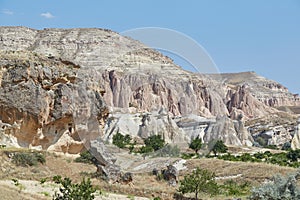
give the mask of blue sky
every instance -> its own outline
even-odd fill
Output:
[[[183,33],[194,39],[203,46],[213,59],[221,72],[255,71],[259,74],[279,82],[286,86],[294,93],[300,93],[300,12],[300,0],[294,0],[193,0],[187,1],[171,0],[153,0],[149,1],[133,0],[105,0],[89,0],[85,1],[67,0],[0,0],[0,26],[26,26],[38,29],[53,27],[60,28],[83,27],[95,27],[111,29],[118,32],[141,27],[160,27],[172,29]]]

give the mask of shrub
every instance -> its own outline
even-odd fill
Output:
[[[144,140],[145,145],[152,148],[155,152],[156,151],[160,149],[164,146],[164,141],[161,136],[162,135],[153,135],[149,137]]]
[[[255,141],[262,147],[265,147],[267,144],[268,143],[267,140],[262,137],[258,136],[260,137],[257,137]]]
[[[139,153],[143,154],[147,154],[148,153],[153,152],[153,148],[150,146],[143,146],[139,149]]]
[[[228,180],[221,186],[224,194],[227,196],[238,196],[245,195],[249,194],[250,190],[250,184],[248,182],[244,182],[240,184],[239,185],[236,181],[230,180]]]
[[[91,184],[91,183],[90,179],[85,180],[84,178],[81,183],[76,184],[71,182],[73,181],[69,178],[66,178],[62,179],[61,176],[55,176],[54,178],[53,176],[53,181],[58,184],[61,184],[61,187],[59,189],[60,192],[55,192],[54,197],[53,195],[53,200],[91,200],[95,198],[94,194],[96,190]]]
[[[263,200],[267,199],[274,200],[296,200],[300,199],[300,190],[298,185],[297,187],[297,179],[300,175],[299,170],[297,173],[284,177],[280,175],[274,176],[272,182],[270,183],[265,184],[259,187],[253,189],[251,194],[249,198],[251,200]]]
[[[291,143],[289,142],[287,142],[283,144],[282,149],[282,150],[286,150],[287,151],[291,150]]]
[[[219,188],[217,184],[214,179],[216,175],[212,172],[204,169],[198,168],[195,169],[192,173],[185,176],[184,175],[184,179],[180,181],[179,191],[183,194],[190,193],[195,193],[195,196],[196,200],[198,199],[198,194],[200,193],[204,193],[208,194],[212,196],[218,194],[219,192]]]
[[[293,162],[299,161],[298,160],[299,157],[300,159],[300,149],[296,149],[298,150],[292,150],[288,152],[287,157],[289,159]]]
[[[125,136],[118,132],[118,133],[113,136],[113,144],[120,148],[125,148],[127,144],[128,145],[129,145],[131,141],[131,139],[130,135],[126,134],[128,135],[125,135]]]
[[[218,140],[213,146],[212,150],[215,156],[218,154],[216,153],[226,153],[228,149],[227,147],[222,140]]]
[[[79,162],[84,163],[93,164],[95,160],[95,158],[90,152],[86,150],[87,151],[84,151],[80,153],[80,157],[77,157],[75,160],[75,162]]]
[[[193,153],[182,153],[181,156],[182,159],[191,159],[197,154]]]
[[[191,141],[190,146],[189,144],[189,148],[193,149],[195,152],[197,154],[199,150],[200,150],[202,146],[202,142],[201,138],[198,137],[200,136],[197,137]]]
[[[15,153],[12,159],[13,163],[14,163],[19,166],[25,166],[23,167],[30,166],[34,166],[38,164],[39,163],[44,164],[46,162],[45,155],[41,153],[35,152],[17,152],[19,153]]]

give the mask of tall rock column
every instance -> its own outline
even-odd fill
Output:
[[[291,147],[293,150],[300,149],[300,117],[297,122],[297,125],[294,136],[292,140]]]

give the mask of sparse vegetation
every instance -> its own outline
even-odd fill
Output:
[[[88,151],[86,150],[80,153],[80,157],[77,157],[75,160],[75,162],[87,163],[88,164],[93,164],[95,159],[94,156]]]
[[[44,164],[46,162],[45,155],[41,153],[37,152],[18,152],[14,154],[12,159],[13,163],[17,165],[17,166],[21,166],[25,167],[30,166],[35,166],[39,163]]]
[[[208,194],[212,196],[217,195],[219,192],[219,187],[217,183],[214,181],[215,175],[213,172],[203,169],[199,168],[196,168],[192,173],[185,176],[184,175],[184,179],[180,181],[179,191],[183,194],[190,193],[194,193],[195,195],[195,199],[198,200],[198,195],[199,193],[203,193]]]
[[[126,136],[125,134],[125,136],[118,132],[118,133],[113,136],[113,144],[120,148],[124,148],[128,145],[130,145],[131,140],[131,136],[127,134]]]
[[[71,182],[73,181],[69,178],[64,178],[63,180],[61,176],[56,176],[52,178],[54,182],[61,185],[60,189],[58,190],[61,192],[55,192],[54,197],[53,195],[53,200],[91,200],[95,198],[94,194],[96,190],[91,184],[91,183],[90,179],[83,179],[81,183],[76,184]]]
[[[143,146],[139,149],[139,153],[146,154],[151,152],[156,151],[163,148],[165,144],[164,140],[162,139],[161,135],[153,135],[145,139],[144,140],[145,146]]]
[[[12,180],[14,185],[17,187],[18,187],[19,191],[20,192],[25,189],[26,189],[25,186],[20,183],[18,179],[13,178]]]
[[[287,166],[296,168],[300,167],[300,163],[298,162],[298,158],[300,158],[300,150],[296,150],[294,151],[292,150],[288,152],[274,153],[269,152],[271,151],[267,151],[263,153],[256,153],[252,155],[248,153],[243,153],[245,154],[235,156],[228,153],[227,154],[218,156],[219,159],[231,161],[252,162],[262,162],[279,165],[282,166]]]
[[[217,154],[218,153],[226,153],[228,149],[227,147],[222,140],[217,140],[214,145],[213,144],[212,150],[216,158]]]
[[[249,195],[251,186],[249,182],[244,182],[240,183],[240,184],[233,180],[229,180],[224,183],[224,184],[220,186],[221,190],[221,193],[227,196],[236,196],[234,197],[241,196]]]
[[[198,137],[194,138],[189,145],[189,148],[193,149],[195,152],[197,154],[199,150],[200,150],[202,146],[202,141],[200,137],[199,139],[199,135]]]
[[[149,137],[144,140],[145,145],[152,148],[155,152],[156,151],[160,149],[164,146],[165,143],[161,136],[162,135],[153,135]]]
[[[253,189],[251,194],[249,198],[251,200],[280,200],[284,199],[289,200],[296,200],[300,199],[300,189],[298,185],[297,184],[297,180],[300,176],[300,172],[299,171],[296,173],[285,177],[281,175],[274,176],[271,182],[269,183],[264,184],[258,187]]]

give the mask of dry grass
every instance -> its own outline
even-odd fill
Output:
[[[216,177],[229,177],[239,175],[237,179],[250,182],[254,185],[260,184],[271,178],[276,174],[288,174],[297,170],[295,168],[285,167],[270,164],[262,163],[238,162],[227,161],[215,159],[202,158],[197,160],[188,160],[187,164],[189,171],[184,173],[188,173],[192,170],[198,167],[210,170],[216,173]]]
[[[46,200],[48,199],[41,196],[42,195],[37,195],[25,193],[21,191],[21,193],[17,188],[9,187],[6,185],[1,185],[0,183],[0,194],[1,200],[20,200],[18,199],[27,200],[37,200],[37,199],[42,200]]]
[[[35,180],[39,181],[43,178],[47,177],[51,178],[56,175],[60,175],[63,177],[69,177],[76,181],[81,181],[83,177],[82,172],[86,174],[90,174],[96,171],[96,167],[92,165],[73,162],[73,158],[62,155],[58,155],[50,153],[46,153],[46,163],[47,164],[29,167],[18,167],[13,164],[4,152],[5,150],[0,150],[0,179],[5,180],[10,180],[14,178],[21,180]],[[282,167],[274,165],[262,163],[253,163],[235,162],[212,159],[202,158],[200,159],[196,159],[188,160],[186,164],[188,170],[180,172],[180,179],[182,179],[184,175],[190,172],[197,167],[208,169],[216,173],[216,177],[233,177],[238,175],[235,180],[240,181],[248,181],[255,185],[257,185],[269,179],[276,174],[286,174],[294,171],[297,169],[286,167]],[[134,173],[133,185],[126,185],[117,183],[113,184],[109,184],[105,181],[93,178],[92,181],[94,185],[107,192],[121,194],[147,197],[152,198],[158,196],[164,199],[173,199],[173,195],[176,191],[178,187],[171,187],[164,181],[159,181],[149,172],[143,172],[141,173]],[[0,185],[0,194],[10,194],[5,197],[9,200],[18,198],[20,194],[18,192],[15,188],[6,188]],[[42,199],[25,194],[21,194],[26,196],[22,199]],[[213,199],[228,199],[228,197],[214,197]],[[168,162],[168,159],[158,159],[162,162]],[[206,196],[202,199],[210,199],[210,198]],[[143,162],[150,162],[147,159]],[[141,164],[140,161],[137,163]]]

